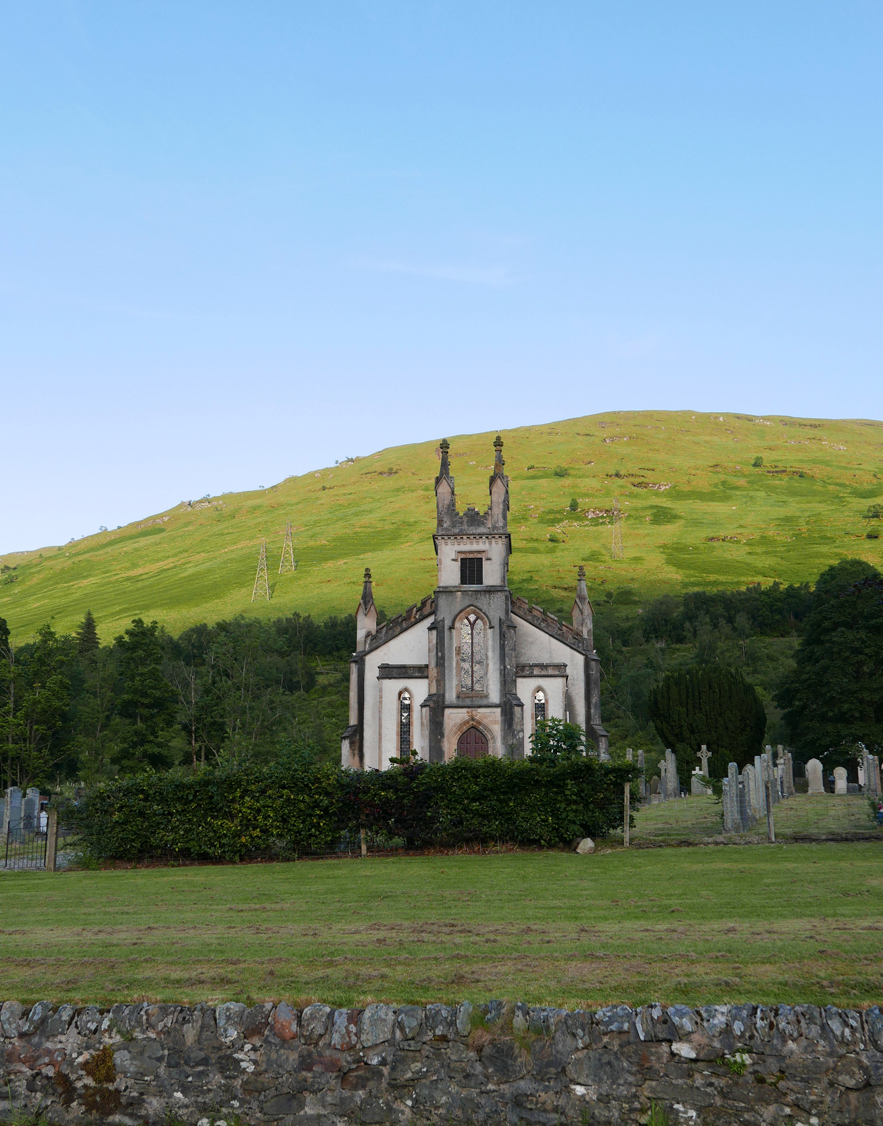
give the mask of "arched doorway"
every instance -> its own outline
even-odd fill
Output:
[[[457,756],[476,759],[485,756],[489,753],[488,741],[485,735],[476,727],[470,727],[459,738],[457,744]]]

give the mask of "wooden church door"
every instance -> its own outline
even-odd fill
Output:
[[[475,727],[470,727],[460,737],[457,744],[457,755],[475,759],[488,755],[488,740],[482,732]]]

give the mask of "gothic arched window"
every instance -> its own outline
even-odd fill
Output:
[[[545,692],[539,688],[534,695],[534,724],[535,730],[537,725],[540,721],[544,721],[547,717],[547,701]]]
[[[460,626],[460,692],[471,694],[487,694],[486,659],[486,628],[483,619],[474,611],[467,614],[462,620]]]
[[[400,694],[399,701],[399,756],[403,757],[408,756],[412,748],[412,700],[409,691],[405,690]]]

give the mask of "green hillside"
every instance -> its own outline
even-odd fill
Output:
[[[738,587],[754,581],[812,581],[826,565],[848,554],[883,567],[883,520],[865,518],[870,506],[883,502],[883,423],[648,411],[611,413],[504,431],[506,470],[511,479],[510,527],[514,546],[510,579],[513,589],[556,613],[569,611],[577,564],[585,563],[593,597],[629,588],[637,595],[709,587]],[[46,621],[66,632],[91,608],[107,641],[135,616],[160,619],[173,633],[197,621],[212,621],[241,613],[273,617],[295,610],[320,616],[355,611],[364,566],[373,568],[376,601],[391,615],[431,591],[435,583],[433,478],[437,470],[436,442],[402,446],[284,481],[268,489],[196,500],[126,526],[56,548],[0,556],[0,612],[20,642]],[[450,438],[459,503],[486,507],[493,433]],[[273,601],[251,604],[251,594],[262,536],[267,539]],[[296,574],[276,575],[287,519],[295,526]],[[611,510],[616,497],[622,508],[623,559],[611,559]]]

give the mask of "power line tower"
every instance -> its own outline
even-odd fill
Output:
[[[256,598],[261,597],[265,598],[269,603],[270,595],[266,555],[266,543],[263,539],[262,542],[258,565],[251,602],[254,602]]]
[[[613,530],[611,556],[614,560],[623,558],[622,526],[621,525],[621,512],[618,498],[614,498],[613,507]]]
[[[287,524],[278,574],[282,574],[288,571],[293,572],[297,569],[297,563],[294,558],[293,553],[292,530],[291,520]]]

